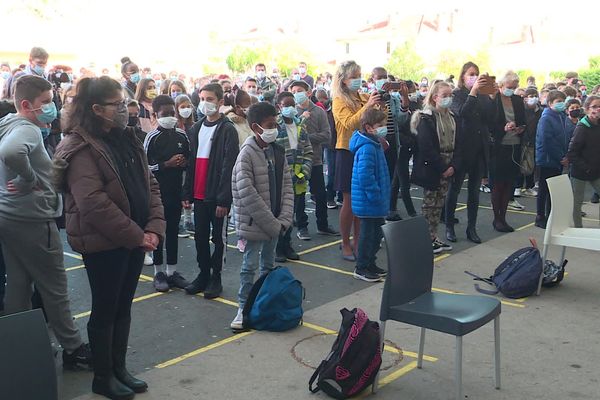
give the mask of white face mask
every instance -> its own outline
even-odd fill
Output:
[[[203,114],[207,116],[211,116],[215,114],[218,110],[217,105],[213,103],[205,101],[201,101],[199,104],[199,109],[202,113]]]
[[[192,108],[186,107],[181,107],[183,108],[179,108],[179,114],[181,117],[185,119],[189,118],[192,113]]]
[[[263,130],[263,133],[259,135],[263,141],[268,144],[273,143],[276,139],[278,135],[278,130],[277,128],[269,129],[262,128],[259,124],[258,126]]]
[[[163,118],[158,118],[157,121],[159,126],[165,129],[173,129],[176,125],[178,121],[176,117],[161,117]]]

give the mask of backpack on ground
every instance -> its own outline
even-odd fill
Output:
[[[565,267],[568,262],[566,258],[560,266],[550,260],[546,260],[544,266],[544,276],[542,282],[542,286],[547,287],[552,287],[556,286],[564,279],[565,271]]]
[[[474,280],[486,283],[495,288],[492,290],[486,290],[479,287],[479,284],[475,284],[475,289],[480,292],[486,294],[496,294],[500,291],[506,298],[520,298],[527,297],[536,292],[538,287],[540,276],[542,272],[542,260],[538,249],[532,240],[532,246],[521,249],[512,254],[498,266],[490,278],[482,278],[467,271],[464,272],[474,277]]]
[[[295,328],[301,323],[303,314],[302,303],[304,296],[304,290],[300,281],[293,276],[287,267],[280,266],[263,275],[256,281],[251,290],[243,311],[244,328],[279,332]]]
[[[313,394],[321,390],[330,396],[337,399],[344,399],[358,394],[373,383],[382,362],[380,343],[380,332],[378,323],[369,320],[365,312],[361,309],[354,309],[350,311],[344,308],[340,311],[342,315],[342,323],[337,337],[327,358],[323,360],[310,379],[309,384],[309,389]],[[316,380],[316,387],[312,387]]]

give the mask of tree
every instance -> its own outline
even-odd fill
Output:
[[[236,46],[226,58],[226,63],[229,69],[234,72],[238,73],[242,73],[246,71],[256,63],[260,57],[260,54],[255,50],[251,48],[247,48],[239,46]]]
[[[421,57],[417,53],[414,47],[414,43],[406,41],[403,45],[398,46],[392,53],[388,61],[385,66],[388,72],[400,79],[418,81],[422,77],[424,68],[424,63]]]

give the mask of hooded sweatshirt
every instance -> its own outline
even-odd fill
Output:
[[[49,221],[60,216],[62,212],[62,199],[52,184],[52,162],[45,149],[42,138],[40,128],[25,118],[16,114],[9,114],[0,120],[0,216],[8,219],[24,221]],[[11,180],[17,189],[17,193],[9,193],[7,185]]]

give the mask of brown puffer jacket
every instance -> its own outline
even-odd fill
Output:
[[[116,167],[101,141],[83,129],[77,129],[68,133],[60,143],[54,156],[55,185],[64,195],[65,203],[66,229],[69,243],[74,250],[82,254],[92,253],[120,248],[133,249],[142,246],[144,232],[152,232],[163,238],[166,226],[158,183],[147,168],[146,156],[140,143],[139,152],[146,167],[149,191],[150,206],[148,222],[143,230],[130,217],[130,207],[125,189],[118,175]],[[135,135],[129,127],[126,134]]]

